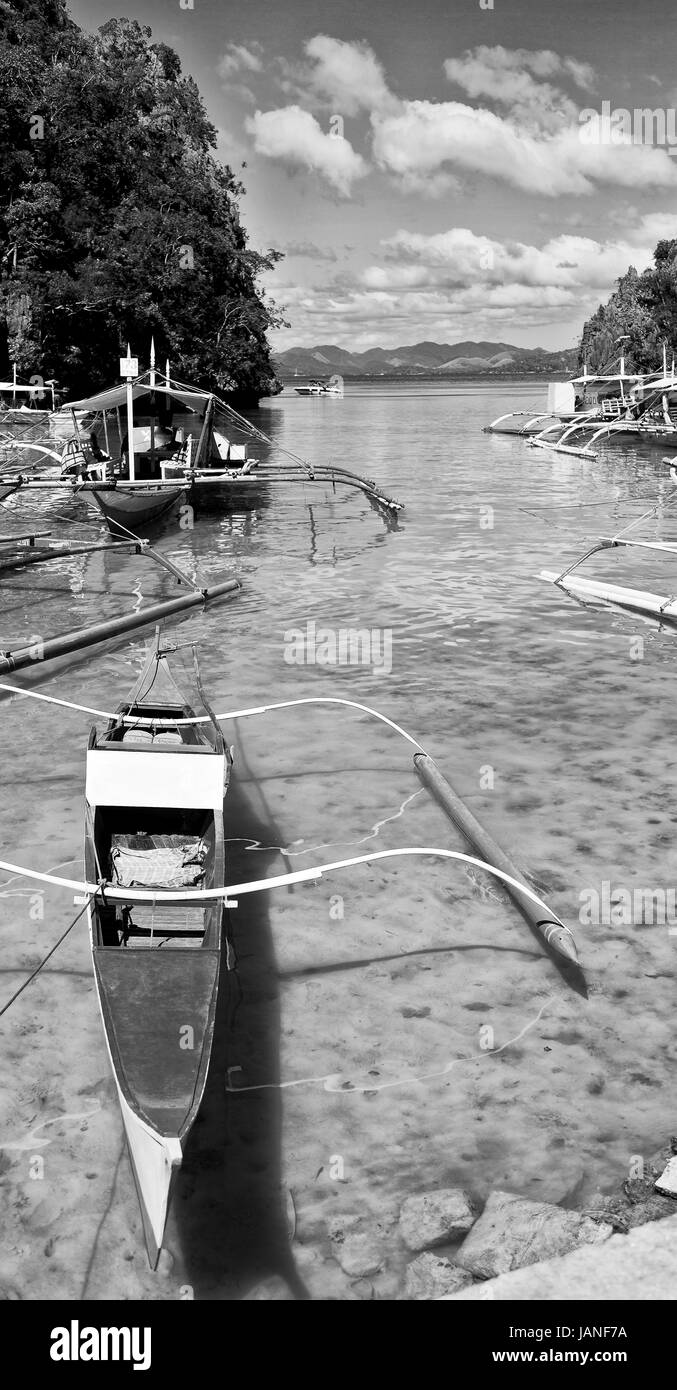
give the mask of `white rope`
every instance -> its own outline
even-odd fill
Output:
[[[413,855],[426,855],[458,860],[490,873],[523,894],[543,910],[545,920],[561,925],[544,902],[529,888],[503,871],[475,857],[460,852],[434,847],[407,847],[396,849],[376,851],[367,854],[263,879],[211,889],[176,891],[112,887],[106,882],[92,884],[40,872],[0,860],[0,869],[12,874],[116,901],[156,904],[211,901],[254,893],[290,884],[317,880],[332,871],[384,859]]]
[[[361,703],[337,697],[305,697],[305,698],[220,713],[213,716],[217,722],[267,713],[275,710],[309,704],[338,704],[358,709],[376,718],[397,732],[421,752],[426,751],[420,743],[400,726],[373,708]],[[85,706],[30,690],[25,690],[0,681],[0,689],[22,697],[27,697],[121,723],[128,723],[136,727],[154,726],[161,722],[158,718],[152,719],[131,715],[123,715]],[[171,719],[172,727],[190,726],[213,723],[211,716],[201,716],[188,719]]]

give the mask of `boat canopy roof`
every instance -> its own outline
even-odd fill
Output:
[[[27,393],[34,395],[44,394],[44,385],[37,384],[29,385],[11,382],[0,382],[0,392]]]
[[[590,374],[578,376],[572,379],[572,384],[589,384],[605,382],[639,382],[647,380],[651,374],[645,373],[641,374],[635,373],[619,373],[608,374]]]
[[[172,385],[168,386],[160,379],[153,388],[147,383],[137,383],[132,386],[132,394],[134,400],[155,394],[168,397],[179,402],[191,411],[202,412],[210,399],[210,393],[179,389]],[[124,407],[127,399],[127,385],[121,385],[98,393],[90,397],[66,402],[64,408],[70,410],[80,410],[98,413]]]

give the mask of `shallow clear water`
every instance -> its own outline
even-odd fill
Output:
[[[587,999],[562,978],[498,887],[453,861],[400,859],[345,871],[330,879],[243,901],[234,918],[239,974],[226,980],[222,1039],[170,1221],[167,1259],[158,1276],[149,1275],[93,993],[82,923],[0,1024],[3,1043],[0,1171],[11,1233],[0,1273],[25,1296],[137,1296],[175,1297],[185,1284],[205,1297],[240,1297],[271,1271],[302,1280],[313,1297],[360,1297],[329,1256],[326,1222],[334,1212],[369,1212],[386,1226],[407,1193],[460,1182],[484,1196],[495,1187],[580,1206],[625,1180],[632,1154],[648,1156],[668,1137],[671,1071],[677,1051],[671,1029],[677,938],[664,923],[578,921],[582,902],[604,887],[666,891],[674,888],[674,631],[658,631],[630,615],[580,605],[538,577],[540,569],[562,570],[600,534],[613,534],[661,500],[637,535],[677,538],[660,450],[606,447],[595,462],[553,456],[512,438],[484,435],[481,428],[508,408],[542,404],[543,387],[469,384],[443,389],[408,384],[350,387],[344,400],[306,400],[291,394],[262,404],[255,421],[279,444],[374,477],[407,505],[396,530],[389,530],[360,495],[290,484],[246,514],[202,516],[192,532],[167,526],[158,545],[193,575],[242,578],[242,596],[186,619],[175,631],[199,640],[203,682],[218,712],[313,695],[336,695],[374,705],[424,742],[460,793],[575,932],[587,984]],[[307,707],[229,724],[238,783],[230,803],[231,871],[235,881],[405,844],[465,848],[416,781],[408,744],[356,712]],[[79,876],[86,716],[15,700],[1,705],[5,795],[0,828],[3,858]],[[140,557],[95,554],[2,578],[0,647],[67,630],[173,593],[171,581]],[[42,922],[30,887],[3,874],[0,921],[5,947],[0,984],[6,998],[72,919],[72,892],[48,889]],[[285,661],[290,632],[312,622],[326,629],[369,628],[392,634],[392,671]],[[40,689],[108,710],[125,694],[142,656],[143,640],[78,661],[48,678]],[[616,550],[592,558],[581,572],[667,595],[677,591],[677,565],[669,558]],[[39,528],[103,535],[84,503],[23,499],[3,506],[4,532]],[[400,1278],[404,1255],[393,1232],[376,1293],[386,1297]],[[47,1188],[30,1179],[31,1153],[44,1155]],[[291,1255],[286,1226],[290,1199],[297,1216]],[[494,1050],[482,1046],[480,1028],[493,1028]],[[241,1090],[224,1095],[225,1067]],[[43,1149],[26,1138],[43,1122]],[[345,1177],[330,1176],[337,1155]]]

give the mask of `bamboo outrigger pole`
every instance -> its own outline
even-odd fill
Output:
[[[523,883],[523,877],[508,857],[476,819],[447,781],[432,758],[427,753],[416,753],[413,759],[421,780],[448,817],[477,854],[508,877]],[[575,941],[571,932],[554,914],[546,918],[532,901],[506,882],[506,890],[529,923],[546,945],[566,960],[578,965],[578,955]]]
[[[30,645],[0,654],[0,673],[7,673],[27,667],[36,667],[48,661],[86,647],[92,646],[159,621],[168,616],[227,595],[233,595],[240,591],[241,585],[238,580],[229,580],[205,589],[197,589],[190,593],[151,606],[138,612],[111,619],[49,639],[34,640]]]

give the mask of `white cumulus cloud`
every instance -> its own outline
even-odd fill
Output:
[[[365,161],[345,137],[324,131],[314,116],[296,104],[276,110],[263,112],[258,110],[245,120],[245,129],[253,137],[255,150],[266,157],[280,161],[292,170],[305,169],[318,174],[337,192],[345,197],[349,196],[353,183],[367,173],[368,167]]]
[[[531,193],[547,196],[590,194],[598,182],[631,187],[674,187],[677,183],[677,166],[664,149],[626,143],[586,143],[580,139],[580,127],[566,128],[555,133],[537,134],[515,127],[511,121],[485,109],[454,102],[404,101],[396,113],[373,116],[373,155],[379,165],[406,181],[416,180],[423,187],[429,175],[437,175],[446,168],[468,174],[482,174]]]
[[[260,45],[252,45],[251,49],[243,45],[229,44],[224,54],[219,61],[218,66],[219,75],[226,78],[236,74],[249,73],[260,73],[263,69],[263,62],[260,50]]]
[[[341,41],[325,35],[317,35],[306,43],[305,50],[314,65],[309,76],[310,84],[319,95],[326,97],[337,112],[352,117],[362,110],[373,111],[388,106],[392,101],[382,66],[370,47],[364,43]]]

